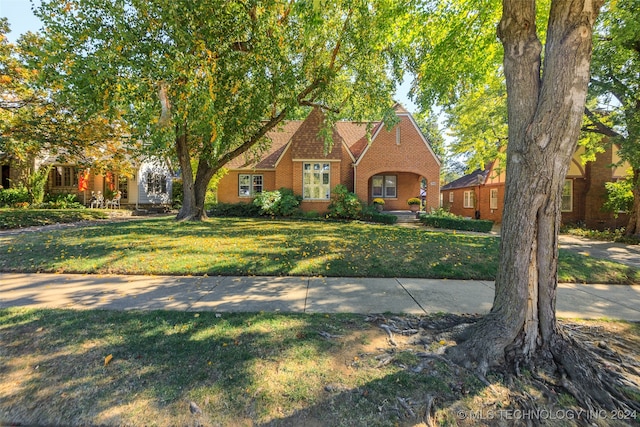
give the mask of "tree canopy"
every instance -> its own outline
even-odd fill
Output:
[[[627,234],[640,233],[640,73],[640,23],[637,18],[637,12],[640,7],[640,0],[619,0],[608,3],[604,8],[594,40],[594,49],[590,87],[590,94],[593,100],[588,109],[585,129],[589,132],[608,137],[609,143],[619,144],[619,157],[631,165],[632,171],[628,184],[634,197],[630,220],[626,229]]]
[[[406,12],[404,1],[280,1],[268,2],[164,0],[80,0],[72,2],[43,1],[37,13],[44,23],[47,43],[42,55],[46,62],[44,77],[61,82],[68,96],[92,112],[107,112],[110,117],[124,120],[131,125],[137,138],[147,142],[149,152],[177,156],[182,170],[185,199],[179,218],[203,218],[204,191],[211,177],[228,161],[240,155],[263,149],[269,142],[264,135],[302,107],[319,107],[325,110],[329,121],[345,115],[356,119],[373,114],[390,116],[395,79],[401,76],[401,43]],[[191,156],[198,159],[196,172],[191,169]]]
[[[130,160],[121,139],[126,132],[123,123],[111,122],[103,116],[95,116],[87,118],[72,105],[63,101],[60,96],[59,86],[40,80],[40,65],[36,54],[41,48],[44,39],[30,32],[24,35],[15,44],[9,43],[6,34],[9,30],[8,24],[4,18],[0,24],[0,78],[3,90],[0,96],[0,151],[4,152],[26,172],[30,172],[31,162],[37,157],[47,157],[60,162],[72,162],[85,167],[97,167],[125,173],[131,173]]]

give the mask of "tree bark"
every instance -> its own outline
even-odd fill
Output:
[[[557,246],[563,184],[579,135],[589,79],[592,29],[602,1],[584,0],[553,0],[548,25],[542,79],[540,69],[542,47],[537,35],[535,0],[503,0],[503,15],[497,31],[504,48],[504,72],[506,77],[509,136],[507,151],[506,184],[499,267],[496,278],[494,304],[489,314],[471,328],[467,340],[452,348],[449,355],[458,362],[473,361],[482,374],[491,366],[506,363],[516,367],[542,357],[548,360],[555,358],[554,350],[559,332],[556,322]]]
[[[194,181],[193,170],[191,164],[191,156],[189,150],[187,127],[186,123],[176,125],[176,138],[175,142],[177,155],[182,173],[183,197],[183,203],[181,208],[176,217],[177,220],[192,220],[198,217],[198,214],[194,189]]]
[[[629,221],[625,230],[625,235],[628,236],[636,235],[640,235],[640,169],[633,169],[632,185],[633,199],[633,204],[630,216]]]

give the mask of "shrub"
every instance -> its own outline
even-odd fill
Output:
[[[442,207],[440,207],[436,209],[432,209],[431,213],[429,215],[441,217],[456,218],[462,218],[452,213],[446,209]]]
[[[207,213],[209,216],[218,217],[256,217],[260,216],[260,208],[251,203],[237,203],[233,204],[225,203],[218,203],[213,205]]]
[[[322,216],[319,212],[315,211],[309,211],[305,212],[302,212],[298,215],[302,218],[307,219],[318,219],[322,218]]]
[[[52,169],[51,165],[41,168],[30,175],[27,180],[27,190],[29,194],[30,198],[29,202],[32,204],[41,204],[43,201],[45,193],[45,186],[49,175]]]
[[[362,204],[358,198],[354,193],[349,192],[344,184],[338,184],[332,191],[332,200],[328,208],[328,217],[343,219],[359,219],[362,209]]]
[[[182,206],[184,198],[184,193],[182,179],[174,179],[172,187],[172,207],[175,209],[180,209]]]
[[[291,189],[282,188],[275,191],[262,192],[254,199],[253,204],[259,208],[262,215],[284,216],[285,217],[295,215],[299,210],[299,205],[302,200],[302,196],[296,196]]]
[[[447,212],[446,215],[429,214],[420,216],[420,222],[425,225],[436,228],[443,228],[447,229],[468,231],[485,232],[490,232],[493,226],[493,221],[483,220],[472,220],[456,216]]]
[[[45,196],[45,201],[37,206],[40,209],[82,209],[86,207],[80,202],[75,194],[57,194],[55,195],[49,195]]]
[[[30,195],[25,187],[20,187],[16,188],[0,189],[0,207],[14,207],[18,204],[26,203],[28,204],[30,200]]]
[[[364,206],[361,212],[360,218],[365,221],[386,224],[395,224],[398,220],[397,216],[390,214],[381,213],[377,211],[374,207],[370,206]]]
[[[619,212],[630,212],[633,206],[633,186],[632,179],[628,178],[627,179],[615,182],[609,182],[605,183],[607,194],[607,199],[602,208],[607,211],[613,212],[615,217],[617,217]]]

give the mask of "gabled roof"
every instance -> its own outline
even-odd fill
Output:
[[[331,151],[326,152],[324,137],[317,132],[323,127],[325,118],[323,112],[318,108],[314,108],[306,119],[291,138],[290,148],[292,158],[300,160],[315,159],[337,160],[341,158],[340,137],[334,127],[332,134],[333,144]]]
[[[356,161],[370,142],[367,136],[367,126],[371,127],[370,135],[373,135],[382,122],[369,122],[371,123],[358,122],[342,121],[336,123],[336,129]]]
[[[434,151],[430,143],[422,132],[412,116],[400,103],[396,103],[393,108],[397,116],[403,116],[407,118],[416,130],[417,134],[420,138],[439,166],[441,165],[441,161]],[[359,164],[368,150],[371,144],[365,144],[362,150],[356,157],[356,165]],[[383,127],[383,122],[379,122],[372,131],[371,141],[374,141]]]
[[[279,159],[286,150],[289,143],[302,126],[304,121],[297,120],[284,122],[282,126],[268,132],[266,136],[272,141],[270,146],[258,159],[252,158],[248,155],[241,155],[225,165],[228,169],[274,169]],[[371,133],[376,131],[381,122],[366,123],[362,122],[340,121],[335,124],[334,141],[334,151],[342,141],[355,159],[362,153],[368,144],[367,133],[367,125],[372,126]],[[319,153],[312,153],[307,149],[297,152],[295,156],[316,157],[324,157],[324,153],[320,153],[324,148],[324,142],[318,137],[320,141],[313,150]],[[318,132],[316,127],[313,132]]]
[[[334,144],[331,153],[324,154],[324,140],[317,134],[323,120],[322,113],[319,109],[314,109],[304,121],[287,121],[277,128],[270,131],[266,135],[272,142],[269,148],[256,158],[248,154],[239,156],[225,165],[228,169],[275,169],[279,160],[287,149],[291,149],[291,156],[296,159],[317,159],[321,158],[336,159],[340,157],[339,150],[340,144],[344,144],[351,155],[354,161],[358,161],[369,145],[370,140],[367,136],[367,129],[369,127],[372,140],[383,126],[382,121],[366,122],[340,121],[335,123],[333,135]],[[410,113],[401,105],[397,103],[394,107],[396,114],[411,117]],[[432,151],[431,147],[420,131],[419,132],[428,148]],[[413,123],[417,127],[412,118]]]
[[[478,169],[473,172],[449,183],[441,187],[441,191],[470,187],[481,185],[485,183],[491,169],[480,170],[482,169]]]
[[[301,120],[283,122],[283,125],[271,130],[266,135],[272,142],[268,149],[261,155],[259,159],[252,158],[247,155],[241,155],[231,161],[224,166],[230,169],[274,169],[278,160],[281,156],[291,138],[303,123]]]

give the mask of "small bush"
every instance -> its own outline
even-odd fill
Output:
[[[328,217],[342,219],[356,219],[360,218],[362,210],[362,203],[355,194],[348,191],[345,185],[339,184],[332,191],[332,200],[328,208]]]
[[[560,233],[573,235],[601,241],[611,241],[634,245],[640,244],[640,239],[636,236],[625,236],[625,227],[612,230],[608,229],[602,231],[589,229],[581,225],[565,224],[560,228]]]
[[[207,213],[208,215],[214,217],[260,217],[260,208],[251,203],[237,203],[233,204],[227,203],[218,203],[213,205]]]
[[[173,181],[172,190],[172,207],[175,209],[180,209],[182,206],[184,198],[184,193],[182,179],[177,179]]]
[[[490,232],[493,226],[493,221],[483,220],[475,220],[463,218],[455,218],[438,216],[429,214],[431,215],[420,215],[420,222],[425,225],[431,227],[465,231],[486,232]]]
[[[319,212],[315,211],[309,211],[307,212],[301,212],[299,213],[299,217],[306,219],[319,219],[323,217]]]
[[[86,207],[80,202],[75,194],[57,194],[55,195],[46,195],[43,203],[37,205],[37,209],[82,209]]]
[[[45,194],[45,186],[52,167],[50,164],[49,166],[41,168],[30,175],[27,180],[27,190],[29,194],[30,198],[29,202],[32,204],[42,204]]]
[[[17,188],[0,189],[0,207],[14,207],[18,204],[22,204],[26,203],[28,204],[30,200],[30,196],[26,188],[21,187]]]
[[[391,225],[396,223],[398,219],[396,215],[382,213],[378,212],[373,206],[364,206],[361,212],[360,218],[365,221],[378,223],[387,224]]]
[[[264,215],[280,216],[285,217],[292,216],[298,213],[300,203],[302,200],[302,196],[296,196],[291,189],[282,188],[275,191],[262,192],[254,199],[253,204],[260,208],[260,212]]]

